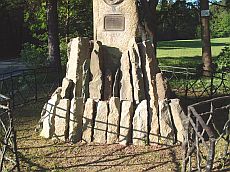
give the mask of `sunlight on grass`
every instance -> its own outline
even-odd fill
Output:
[[[187,67],[193,67],[197,65],[198,64],[202,63],[201,54],[202,56],[202,50],[201,48],[202,44],[200,39],[195,39],[193,40],[183,40],[167,41],[163,41],[158,43],[157,54],[158,60],[159,58],[160,65],[171,65]],[[212,47],[212,55],[214,59],[220,53],[222,48],[230,45],[230,37],[226,38],[217,38],[211,39]]]

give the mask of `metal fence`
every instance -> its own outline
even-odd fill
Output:
[[[173,91],[175,92],[176,96],[180,97],[185,104],[188,105],[205,99],[212,98],[217,96],[226,95],[230,94],[230,72],[228,71],[215,72],[208,76],[204,76],[201,72],[197,71],[196,68],[188,68],[169,66],[161,66],[160,68],[165,75],[168,80]],[[32,101],[36,101],[42,98],[48,98],[57,87],[61,77],[58,73],[57,69],[49,67],[43,67],[45,68],[29,69],[19,70],[8,73],[0,74],[0,93],[5,95],[11,98],[13,107],[21,105]]]
[[[185,101],[187,105],[192,104],[201,100],[213,98],[218,96],[229,95],[230,93],[230,71],[217,71],[213,72],[208,75],[203,75],[203,71],[200,71],[195,68],[186,68],[170,66],[161,66],[160,68],[165,75],[168,80],[170,84],[171,88],[176,94],[178,96]]]
[[[191,171],[201,171],[204,169],[208,172],[210,172],[214,169],[218,170],[225,168],[227,162],[229,167],[230,152],[229,145],[230,141],[229,137],[230,133],[230,96],[223,96],[225,97],[216,98],[198,103],[188,106],[188,114],[189,126],[187,132],[187,137],[184,146],[184,152],[183,167],[182,171],[185,172],[186,170]]]
[[[15,170],[20,171],[18,155],[17,150],[16,133],[14,129],[13,121],[13,117],[11,111],[10,103],[10,99],[9,98],[5,96],[0,94],[0,171],[13,171]]]
[[[11,98],[12,102],[12,107],[14,107],[25,104],[32,101],[36,101],[43,98],[48,98],[57,87],[60,80],[60,76],[59,76],[57,71],[55,68],[47,67],[43,67],[45,68],[27,69],[19,70],[8,73],[0,74],[0,93],[5,95]]]

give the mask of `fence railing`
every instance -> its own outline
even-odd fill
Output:
[[[182,171],[185,172],[186,170],[191,171],[201,171],[204,169],[208,172],[210,172],[214,169],[224,168],[225,163],[229,163],[230,153],[229,145],[230,141],[229,137],[230,133],[230,96],[222,96],[224,97],[216,98],[198,103],[188,106],[188,114],[189,126],[187,130],[187,136],[184,145],[183,144],[184,150],[183,167]]]
[[[212,98],[218,96],[230,94],[230,71],[216,72],[212,73],[208,76],[204,76],[194,68],[188,68],[169,66],[161,66],[160,68],[165,75],[168,80],[173,91],[188,105],[202,100],[205,98]],[[7,73],[0,74],[0,93],[5,95],[11,98],[13,107],[21,105],[32,101],[36,101],[42,98],[48,98],[57,87],[61,77],[58,74],[57,69],[49,67],[42,67],[44,68],[29,69],[19,70]]]
[[[187,105],[206,99],[214,98],[214,97],[226,95],[230,94],[230,71],[217,71],[213,72],[208,75],[203,75],[203,71],[199,71],[195,68],[186,68],[170,66],[161,66],[160,68],[165,75],[169,82],[172,89],[176,94],[178,96],[186,101],[187,101]],[[194,101],[189,101],[192,100]]]
[[[14,170],[20,171],[18,154],[17,151],[16,132],[15,133],[13,122],[13,117],[11,111],[10,100],[9,98],[5,96],[0,94],[0,171],[16,171]]]
[[[0,74],[0,93],[5,95],[11,98],[13,107],[21,105],[32,101],[36,101],[39,99],[44,98],[48,98],[57,87],[60,79],[58,74],[57,69],[49,67],[42,67],[44,68],[28,69],[24,69],[2,74]]]

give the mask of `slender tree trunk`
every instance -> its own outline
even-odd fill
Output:
[[[66,42],[68,45],[69,39],[69,18],[70,8],[70,4],[69,0],[67,0],[66,5],[66,14],[65,29],[65,34]]]
[[[48,50],[49,56],[48,58],[50,62],[50,65],[56,67],[59,76],[60,78],[61,71],[61,60],[60,53],[58,29],[58,19],[57,4],[57,0],[47,0],[47,16],[48,34]],[[60,83],[60,79],[59,80],[59,85]]]
[[[201,22],[202,44],[202,56],[203,66],[204,74],[208,75],[207,74],[212,71],[212,65],[211,48],[210,36],[209,19],[209,15],[205,16],[202,16],[201,14]],[[201,9],[201,13],[204,13],[204,10],[209,10],[209,1],[207,0],[201,0],[200,3]]]

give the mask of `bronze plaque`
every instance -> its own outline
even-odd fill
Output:
[[[125,0],[105,0],[103,1],[109,5],[116,5],[121,3]]]
[[[125,17],[122,15],[106,15],[104,18],[104,29],[107,31],[124,31],[125,29]]]

